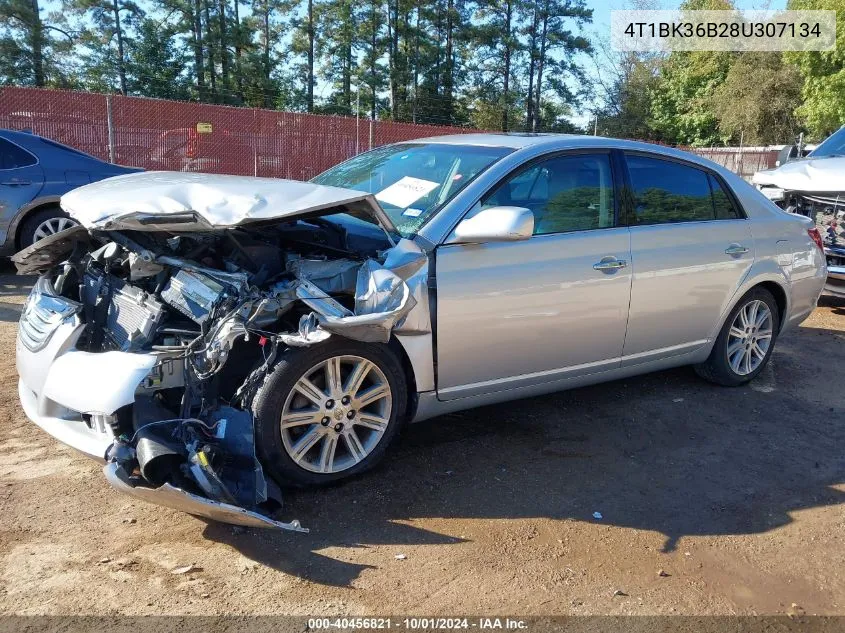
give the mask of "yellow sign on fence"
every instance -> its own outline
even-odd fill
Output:
[[[201,122],[196,124],[196,131],[199,133],[212,133],[213,129],[211,123],[203,123]]]

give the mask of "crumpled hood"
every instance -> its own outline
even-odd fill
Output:
[[[303,217],[342,206],[367,213],[378,220],[388,232],[395,234],[396,228],[370,193],[292,180],[198,173],[170,172],[159,171],[121,175],[77,188],[61,197],[61,207],[72,217],[88,229],[123,230],[168,230],[177,231],[232,227],[257,221]]]
[[[838,192],[845,191],[845,157],[823,157],[815,158],[811,156],[807,158],[789,162],[775,169],[762,171],[755,173],[751,182],[757,185],[769,185],[792,191],[801,191],[821,193],[826,192]]]

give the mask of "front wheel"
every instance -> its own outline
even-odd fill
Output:
[[[775,345],[780,318],[778,306],[771,293],[763,288],[756,288],[747,293],[738,303],[728,317],[716,341],[709,357],[704,363],[695,367],[696,372],[702,377],[714,383],[726,386],[737,386],[747,383],[758,375],[769,361]]]
[[[325,343],[308,348],[290,349],[274,368],[259,390],[253,403],[258,454],[264,466],[279,484],[311,486],[331,483],[358,474],[375,466],[398,433],[406,412],[407,384],[402,365],[386,345],[358,343],[333,339]]]

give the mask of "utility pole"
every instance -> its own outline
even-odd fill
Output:
[[[360,82],[356,82],[356,138],[355,153],[357,156],[360,152],[359,136],[360,124]]]

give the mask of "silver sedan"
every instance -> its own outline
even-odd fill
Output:
[[[771,358],[777,337],[806,318],[815,307],[825,281],[825,260],[819,234],[810,220],[785,213],[734,173],[692,154],[654,145],[584,136],[486,134],[437,137],[378,149],[347,161],[316,178],[314,182],[371,191],[404,234],[429,254],[428,293],[433,330],[425,344],[405,335],[404,355],[389,359],[390,349],[346,361],[356,372],[363,362],[384,386],[385,418],[396,428],[396,392],[411,386],[411,418],[419,420],[454,411],[690,364],[705,379],[730,387],[754,380]],[[324,479],[320,462],[298,454],[285,441],[286,477],[306,469],[308,482]],[[402,178],[433,190],[399,199],[379,193]],[[392,433],[364,449],[368,455],[380,454]],[[339,357],[328,350],[310,360],[316,363],[336,363]],[[342,472],[370,464],[341,462]]]
[[[17,349],[21,401],[26,414],[47,432],[93,456],[108,455],[107,478],[120,491],[224,520],[241,521],[262,502],[261,468],[281,484],[320,485],[355,475],[378,463],[404,422],[688,364],[712,383],[737,387],[757,377],[771,359],[777,338],[811,314],[826,280],[822,239],[810,219],[785,213],[734,173],[692,154],[647,144],[583,136],[485,134],[438,137],[380,147],[332,168],[310,182],[162,172],[124,176],[83,187],[62,198],[62,207],[80,226],[15,255],[20,271],[43,273],[23,313]],[[257,465],[231,483],[215,469],[215,456],[235,456]]]

